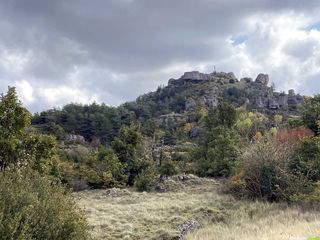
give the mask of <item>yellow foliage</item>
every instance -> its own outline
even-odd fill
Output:
[[[195,124],[190,123],[186,123],[183,130],[185,134],[187,134],[193,129],[194,125]]]
[[[253,138],[254,141],[257,141],[263,136],[261,132],[259,131],[257,132],[256,132],[255,136]]]
[[[283,116],[282,115],[278,115],[278,114],[274,116],[274,119],[277,124],[278,124],[282,123],[283,119]]]
[[[276,127],[272,127],[270,130],[270,132],[272,136],[276,135],[278,131]]]
[[[204,108],[201,108],[198,113],[199,114],[201,119],[202,119],[207,116],[208,116],[208,110]]]

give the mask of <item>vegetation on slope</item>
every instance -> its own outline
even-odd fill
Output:
[[[69,239],[80,240],[89,238],[87,225],[85,220],[80,212],[76,207],[74,201],[67,195],[65,190],[52,175],[55,175],[50,171],[54,169],[51,164],[54,156],[54,151],[55,143],[53,138],[49,136],[41,135],[31,132],[28,128],[30,123],[30,115],[28,111],[22,107],[17,98],[16,93],[14,88],[9,88],[7,94],[1,96],[0,101],[0,215],[0,238],[5,240],[8,239],[33,239],[37,240],[48,239]]]

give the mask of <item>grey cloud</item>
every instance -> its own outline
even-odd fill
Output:
[[[93,1],[83,0],[57,0],[53,1],[33,0],[1,0],[0,5],[0,48],[9,49],[24,52],[31,51],[32,55],[21,76],[29,81],[32,86],[51,87],[62,85],[82,88],[93,94],[98,93],[102,100],[112,104],[129,99],[151,89],[157,84],[166,82],[170,73],[163,73],[162,69],[176,63],[187,63],[192,66],[201,63],[208,63],[212,64],[222,62],[220,66],[233,67],[225,62],[231,57],[232,51],[226,44],[226,39],[246,31],[246,18],[264,13],[279,14],[283,12],[292,11],[297,13],[310,12],[319,8],[318,0],[303,1],[299,0],[243,0],[239,1],[227,0],[174,0],[97,0]],[[8,77],[12,83],[20,77],[13,74],[0,72],[0,79]],[[252,52],[251,56],[261,60],[262,56],[257,54],[262,47],[251,48]],[[69,78],[78,69],[81,74],[75,80]],[[265,47],[269,46],[268,41],[264,41]],[[299,52],[291,53],[302,57]]]

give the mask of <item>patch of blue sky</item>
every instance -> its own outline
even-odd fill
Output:
[[[308,31],[312,30],[316,30],[320,31],[320,21],[319,21],[317,22],[316,22],[304,28],[304,30]]]
[[[236,46],[234,45],[239,45],[246,42],[249,38],[249,36],[245,34],[241,34],[243,35],[232,36],[230,40],[231,40],[232,44],[232,45]]]

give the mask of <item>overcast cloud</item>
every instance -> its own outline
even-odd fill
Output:
[[[292,87],[302,94],[312,94],[320,92],[320,4],[319,0],[167,0],[56,0],[52,1],[36,0],[0,0],[0,92],[5,92],[8,85],[16,86],[23,103],[33,112],[53,107],[58,107],[70,102],[89,103],[95,101],[115,105],[134,99],[139,95],[155,89],[160,85],[166,84],[169,78],[177,78],[185,71],[199,70],[205,72],[212,72],[214,66],[220,71],[233,71],[239,79],[244,76],[255,77],[259,72],[269,73],[272,82],[276,84],[277,90],[287,90]]]

